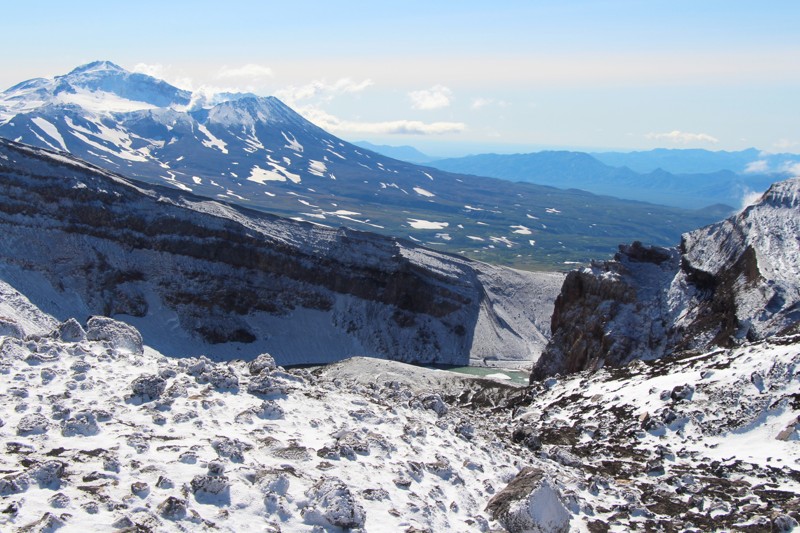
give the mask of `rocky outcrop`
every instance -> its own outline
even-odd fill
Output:
[[[613,261],[601,262],[568,274],[556,303],[551,323],[552,339],[533,369],[532,381],[558,373],[566,373],[608,365],[619,366],[638,358],[653,359],[682,350],[733,346],[745,341],[755,341],[777,334],[787,334],[797,330],[800,319],[800,178],[774,184],[757,203],[725,221],[685,234],[679,248],[671,249],[644,246],[637,242],[620,248]]]
[[[489,357],[528,361],[544,343],[539,325],[547,312],[553,278],[493,267],[418,247],[403,241],[348,229],[315,226],[227,205],[166,188],[146,188],[72,158],[0,139],[0,264],[9,283],[24,292],[41,296],[36,303],[59,318],[92,314],[118,317],[135,325],[149,342],[167,354],[216,353],[218,357],[249,356],[271,352],[281,364],[330,361],[357,354],[413,361],[463,364]],[[214,351],[213,345],[236,343],[235,355],[227,348]],[[135,339],[129,349],[142,349]],[[91,322],[86,335],[94,336]]]

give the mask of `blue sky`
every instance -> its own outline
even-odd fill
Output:
[[[38,2],[36,11],[16,1],[3,6],[4,27],[1,33],[0,85],[5,88],[25,79],[64,74],[76,66],[96,59],[108,59],[128,69],[147,72],[192,90],[235,89],[277,95],[315,122],[346,139],[398,145],[408,144],[437,155],[494,151],[526,151],[554,147],[597,149],[701,148],[732,150],[753,146],[769,151],[800,152],[800,1],[744,2],[739,0],[454,2],[415,1],[359,2],[153,1],[107,2]]]

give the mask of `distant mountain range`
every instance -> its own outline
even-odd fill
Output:
[[[97,61],[51,79],[40,78],[23,82],[0,94],[0,136],[31,145],[68,152],[101,167],[144,182],[168,185],[188,192],[321,225],[346,226],[401,237],[448,252],[456,252],[487,261],[526,267],[547,267],[611,256],[618,243],[637,240],[664,246],[676,241],[683,232],[717,221],[728,209],[700,211],[657,206],[593,195],[585,192],[453,173],[395,160],[343,141],[311,123],[274,97],[259,97],[249,94],[223,94],[212,98],[182,90],[147,75],[132,73],[108,61]],[[566,173],[553,163],[551,184],[570,188]]]
[[[770,156],[762,155],[755,149],[741,152],[711,152],[703,150],[654,150],[647,152],[593,154],[565,151],[547,151],[524,154],[486,154],[432,161],[431,165],[446,171],[488,176],[510,180],[581,189],[595,193],[648,202],[699,209],[716,204],[738,208],[755,192],[763,192],[774,182],[791,174],[792,166],[800,157],[787,154]],[[664,167],[680,172],[692,172],[674,174]]]
[[[417,164],[429,164],[437,158],[428,155],[411,146],[400,146],[378,145],[365,141],[357,141],[352,144],[391,158]]]
[[[739,151],[712,151],[701,149],[665,149],[661,148],[647,151],[619,152],[599,152],[590,154],[607,165],[618,167],[627,167],[636,172],[647,173],[660,169],[674,174],[708,174],[724,170],[728,170],[738,174],[785,172],[794,164],[800,163],[800,155],[784,153],[771,154],[752,148]]]

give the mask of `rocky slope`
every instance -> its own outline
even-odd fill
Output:
[[[368,355],[409,361],[460,364],[505,361],[513,365],[532,361],[544,345],[547,316],[561,276],[554,274],[533,274],[487,265],[417,247],[411,243],[352,230],[320,227],[233,207],[172,189],[140,186],[70,157],[0,139],[0,276],[58,318],[98,314],[118,316],[140,328],[148,343],[171,355],[207,354],[222,358],[251,357],[269,349],[282,364],[332,361],[353,355]]]
[[[386,361],[357,358],[312,371],[280,369],[266,353],[247,363],[240,360],[216,363],[204,357],[170,358],[142,344],[142,336],[129,325],[104,317],[60,322],[37,309],[26,297],[0,281],[4,315],[0,337],[0,530],[12,532],[49,531],[241,531],[257,529],[271,532],[522,531],[546,532],[665,531],[791,531],[800,516],[800,450],[798,440],[800,337],[784,337],[689,357],[671,358],[549,380],[529,389]]]
[[[745,342],[764,339],[772,335],[796,332],[800,321],[800,178],[775,183],[759,201],[725,221],[685,234],[679,249],[646,247],[638,243],[622,247],[613,261],[595,263],[590,267],[569,273],[556,303],[551,325],[552,340],[536,365],[533,378],[607,365],[619,366],[635,359],[652,359],[686,349],[709,349],[714,346],[729,347]]]

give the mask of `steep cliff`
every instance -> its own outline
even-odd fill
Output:
[[[329,361],[352,355],[369,355],[409,361],[461,364],[478,363],[487,358],[530,362],[544,345],[543,324],[560,278],[493,267],[422,248],[407,242],[343,228],[331,228],[284,219],[216,202],[173,189],[140,185],[67,156],[0,139],[0,274],[9,284],[35,299],[39,306],[58,317],[98,314],[117,316],[141,328],[147,342],[164,352],[188,355],[203,353],[225,358],[253,356],[268,350],[283,364]]]
[[[609,365],[618,366],[636,359],[653,359],[681,350],[731,346],[797,330],[800,315],[800,178],[775,183],[759,201],[727,220],[684,234],[679,248],[671,249],[644,246],[639,243],[621,247],[613,260],[569,273],[556,302],[551,324],[552,339],[534,367],[533,380],[557,373],[572,372]]]

